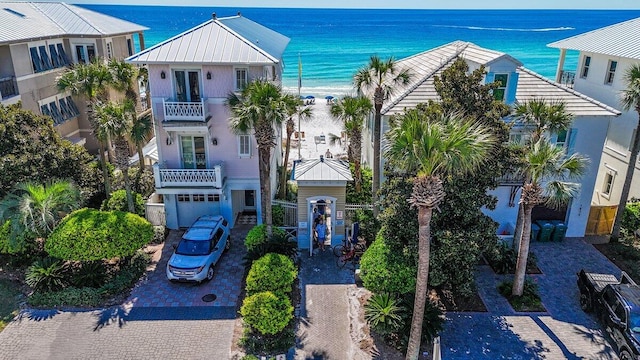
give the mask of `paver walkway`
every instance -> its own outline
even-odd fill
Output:
[[[615,353],[604,339],[603,334],[594,318],[584,313],[579,307],[579,292],[576,285],[576,274],[582,267],[592,272],[612,273],[619,276],[620,270],[591,245],[580,239],[567,239],[559,243],[531,243],[531,249],[537,256],[538,266],[544,274],[530,276],[539,286],[539,292],[547,313],[516,313],[509,304],[496,290],[497,285],[510,276],[506,275],[497,275],[487,266],[480,266],[477,275],[477,282],[480,294],[488,308],[488,313],[448,313],[445,329],[441,335],[442,359],[617,359]]]

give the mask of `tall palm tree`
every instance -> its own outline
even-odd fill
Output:
[[[70,212],[79,208],[82,202],[79,190],[72,183],[65,181],[55,181],[44,185],[27,182],[18,184],[15,189],[0,201],[0,223],[11,220],[12,227],[11,238],[15,240],[24,231],[30,231],[41,237],[48,236],[61,219]]]
[[[144,166],[144,159],[143,148],[147,141],[147,137],[153,128],[153,124],[152,117],[151,113],[145,113],[137,116],[130,130],[129,137],[132,143],[136,146],[136,150],[138,154],[139,159],[138,166],[141,170]],[[141,174],[141,171],[138,173]]]
[[[548,101],[543,98],[534,98],[526,102],[516,103],[514,110],[515,115],[530,132],[531,136],[529,143],[536,143],[545,133],[558,133],[568,130],[573,120],[574,116],[566,110],[566,104],[561,101]],[[517,216],[513,243],[516,249],[518,249],[522,240],[522,232],[524,220],[524,211],[522,203],[520,203]],[[525,182],[529,180],[524,178]]]
[[[134,88],[133,83],[138,77],[138,69],[133,65],[114,58],[109,61],[108,68],[112,75],[111,86],[117,91],[125,95],[125,98],[132,102],[136,107],[138,103],[138,95]]]
[[[521,172],[526,181],[522,189],[521,202],[523,209],[523,224],[522,237],[519,248],[512,292],[513,296],[521,296],[523,292],[531,231],[531,216],[533,208],[537,205],[543,204],[555,208],[567,203],[578,192],[580,184],[575,182],[584,172],[588,163],[587,159],[581,155],[576,153],[567,156],[564,151],[548,141],[544,135],[538,141],[529,145],[527,150],[523,152],[523,157]]]
[[[312,109],[310,106],[302,107],[302,101],[297,97],[290,95],[286,95],[285,101],[287,102],[289,111],[285,126],[286,130],[285,153],[282,168],[282,173],[279,196],[282,200],[286,198],[286,189],[288,160],[289,160],[291,145],[291,137],[294,132],[296,127],[295,125],[294,116],[297,116],[299,121],[302,119],[309,119],[312,115]],[[298,142],[303,141],[299,135]],[[301,143],[298,144],[298,150],[301,146]]]
[[[442,177],[454,174],[475,173],[489,155],[495,142],[489,130],[479,123],[465,119],[456,114],[442,115],[434,115],[416,110],[410,110],[391,123],[391,130],[386,134],[388,142],[385,151],[389,163],[394,169],[415,176],[412,195],[408,200],[411,205],[417,207],[419,228],[418,239],[418,265],[414,307],[406,359],[418,359],[422,327],[427,293],[430,255],[430,224],[433,210],[444,199],[445,193]]]
[[[96,111],[100,122],[99,129],[99,133],[107,134],[114,139],[116,166],[122,171],[126,193],[128,208],[128,212],[135,213],[135,210],[128,171],[129,167],[129,147],[127,137],[130,133],[132,127],[136,116],[135,111],[135,107],[131,101],[127,100],[120,103],[110,102],[103,104],[97,106]]]
[[[626,89],[622,91],[621,102],[623,109],[627,111],[633,109],[638,113],[639,119],[637,124],[634,138],[632,140],[632,145],[627,170],[617,211],[612,234],[613,239],[619,238],[620,230],[623,216],[628,198],[638,156],[640,149],[640,62],[630,66],[626,71],[623,79],[626,85]]]
[[[258,159],[261,194],[262,220],[267,228],[267,233],[270,238],[272,234],[271,181],[271,153],[276,144],[275,128],[282,126],[289,113],[289,106],[286,98],[283,94],[281,87],[266,80],[258,79],[248,84],[239,95],[234,93],[229,94],[226,102],[231,110],[230,126],[233,131],[240,134],[246,134],[252,129],[254,133],[258,148]]]
[[[57,87],[62,91],[69,91],[73,95],[85,97],[87,108],[87,116],[95,135],[96,134],[99,124],[95,115],[94,108],[97,103],[105,99],[107,94],[107,86],[112,82],[112,77],[107,67],[101,62],[97,60],[89,64],[77,64],[72,68],[62,74],[56,81]],[[107,164],[107,160],[104,155],[105,151],[105,140],[98,138],[100,157],[102,164],[105,191],[107,199],[110,195],[111,189]]]
[[[380,209],[376,205],[378,197],[377,193],[380,187],[380,179],[381,173],[380,164],[381,160],[380,156],[381,150],[381,112],[384,102],[393,92],[396,86],[409,84],[412,74],[409,69],[400,69],[395,59],[391,57],[386,60],[382,60],[374,54],[367,65],[359,70],[354,77],[354,81],[356,88],[360,91],[369,90],[373,90],[373,100],[375,112],[373,133],[374,137],[373,179],[372,186],[374,216],[378,215]]]
[[[360,96],[356,97],[347,96],[340,100],[331,107],[331,115],[342,122],[348,138],[348,154],[349,162],[354,163],[355,190],[360,193],[362,182],[361,164],[362,150],[362,132],[364,119],[371,112],[372,108],[371,102],[368,98]]]

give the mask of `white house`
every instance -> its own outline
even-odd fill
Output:
[[[398,64],[400,68],[409,68],[413,74],[413,78],[406,86],[398,88],[385,103],[382,110],[383,120],[382,131],[388,130],[388,118],[420,103],[439,99],[434,87],[434,76],[439,75],[459,57],[465,60],[471,72],[484,64],[486,72],[485,83],[500,82],[501,86],[494,92],[494,96],[509,105],[537,98],[566,102],[566,110],[575,116],[569,132],[561,134],[551,134],[551,139],[565,148],[568,153],[578,152],[589,157],[591,161],[589,168],[582,180],[581,191],[561,214],[553,214],[568,224],[567,236],[584,236],[597,173],[607,128],[610,119],[620,115],[619,111],[569,88],[549,80],[534,72],[523,67],[519,61],[504,53],[483,48],[468,42],[457,41],[399,60]],[[520,192],[520,185],[503,178],[501,185],[491,192],[499,199],[495,210],[485,212],[499,223],[515,223]],[[368,138],[363,139],[365,157],[368,163],[372,163],[373,151],[371,138],[372,118],[368,122],[365,133]],[[522,129],[514,126],[511,137],[515,140],[521,138]],[[549,212],[540,211],[538,214],[534,213],[534,220],[549,217]]]
[[[640,18],[630,20],[554,42],[547,46],[560,49],[560,54],[556,76],[556,82],[575,79],[572,85],[575,90],[613,107],[620,108],[620,92],[626,88],[622,77],[630,65],[640,63]],[[598,165],[598,174],[592,200],[595,205],[618,205],[628,166],[631,143],[638,126],[638,113],[633,110],[623,112],[619,118],[611,118],[609,122],[601,159]],[[568,50],[580,51],[577,69],[564,70],[564,65]],[[633,183],[628,197],[640,197],[640,167],[636,162]]]
[[[259,220],[261,215],[257,147],[253,133],[236,135],[229,128],[230,112],[225,102],[229,93],[238,91],[255,78],[265,78],[280,84],[282,71],[282,55],[289,41],[287,37],[241,16],[218,18],[214,13],[212,19],[126,59],[129,62],[148,66],[151,98],[156,131],[156,150],[159,162],[154,166],[156,193],[162,196],[167,227],[174,229],[188,226],[199,216],[205,214],[220,214],[234,224],[238,214],[244,212],[254,212]],[[281,163],[280,142],[275,148],[271,163],[272,190],[277,186],[276,166]],[[281,129],[276,129],[276,140],[281,141]]]

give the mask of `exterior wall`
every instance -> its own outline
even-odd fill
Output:
[[[14,66],[11,60],[11,49],[9,45],[0,46],[0,78],[15,76]]]
[[[313,220],[309,210],[308,199],[315,197],[321,198],[326,197],[336,198],[335,211],[331,217],[331,246],[339,244],[344,240],[345,228],[344,220],[337,220],[336,215],[337,211],[342,211],[344,215],[346,192],[346,182],[341,186],[306,186],[303,182],[299,182],[298,185],[298,248],[309,249],[312,224]],[[299,225],[307,225],[302,227]]]

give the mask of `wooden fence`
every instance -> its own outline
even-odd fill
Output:
[[[590,209],[587,226],[585,233],[585,235],[610,235],[612,231],[613,224],[615,220],[615,216],[617,211],[617,206],[592,206]]]

